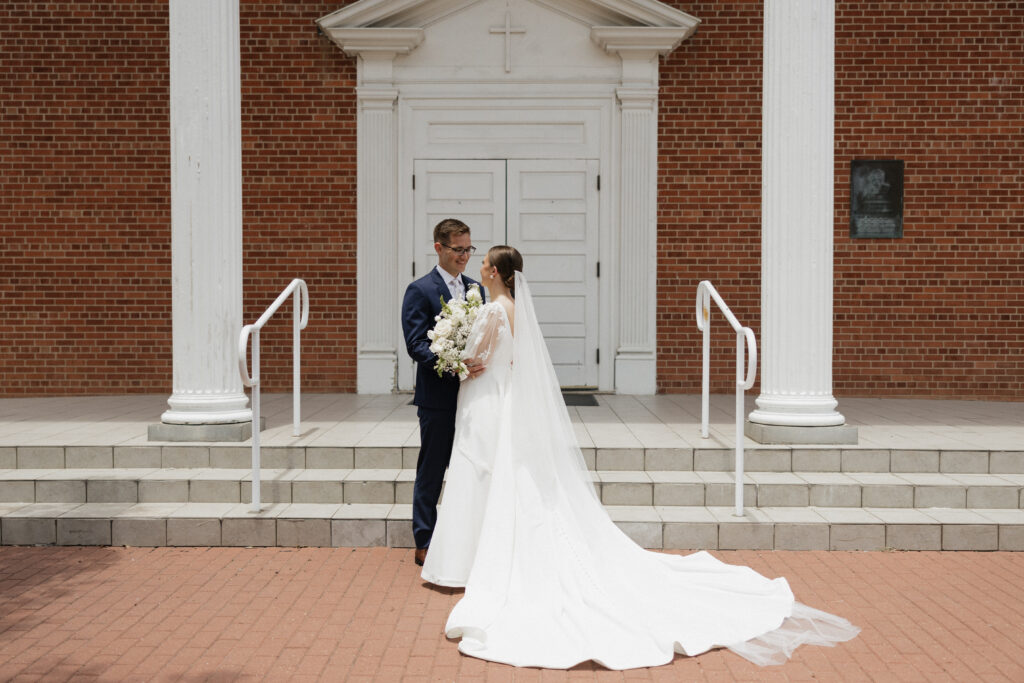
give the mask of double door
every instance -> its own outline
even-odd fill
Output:
[[[594,160],[416,160],[414,166],[414,272],[417,277],[438,264],[432,241],[432,228],[444,218],[456,217],[470,226],[477,251],[464,272],[476,280],[486,251],[495,244],[509,244],[523,253],[524,273],[530,285],[539,322],[560,383],[564,387],[596,387],[598,383],[599,343],[599,307],[598,162]],[[412,365],[407,357],[399,378],[402,388],[411,388]]]

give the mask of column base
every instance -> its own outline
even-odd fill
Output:
[[[249,440],[252,435],[252,421],[246,422],[219,424],[180,424],[160,423],[148,425],[148,441],[183,442],[240,442]],[[262,432],[266,427],[266,419],[261,417],[260,426]]]
[[[380,351],[361,350],[357,360],[357,394],[390,394],[396,389],[397,354],[392,350]]]
[[[772,425],[757,423],[746,420],[744,431],[747,438],[762,444],[787,444],[856,445],[858,441],[858,431],[856,427],[848,425],[826,426],[802,426]]]
[[[626,353],[618,355],[615,359],[615,393],[626,395],[654,395],[657,390],[656,372],[657,368],[656,359],[653,353]]]

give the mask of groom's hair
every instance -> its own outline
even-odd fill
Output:
[[[433,233],[434,242],[448,245],[452,237],[463,234],[470,234],[470,227],[460,220],[453,218],[446,218],[438,223],[435,227]]]

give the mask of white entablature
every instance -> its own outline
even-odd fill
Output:
[[[417,159],[584,159],[597,162],[603,185],[598,207],[600,277],[600,346],[606,360],[600,367],[600,389],[644,394],[656,391],[656,293],[657,103],[659,56],[668,54],[696,30],[698,19],[653,0],[362,0],[321,18],[318,25],[343,51],[358,58],[358,392],[379,393],[409,386],[399,320],[401,297],[415,246],[411,176]]]

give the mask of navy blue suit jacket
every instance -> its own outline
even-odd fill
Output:
[[[416,363],[416,374],[414,404],[419,407],[437,410],[455,410],[460,382],[457,377],[447,373],[439,378],[434,367],[436,356],[429,350],[430,342],[427,333],[435,324],[435,318],[441,311],[441,297],[447,302],[451,297],[448,287],[436,268],[432,268],[426,275],[409,284],[405,292],[402,309],[402,325],[408,354]],[[470,285],[478,283],[462,274],[461,278],[467,292]],[[486,295],[481,286],[481,295]]]

